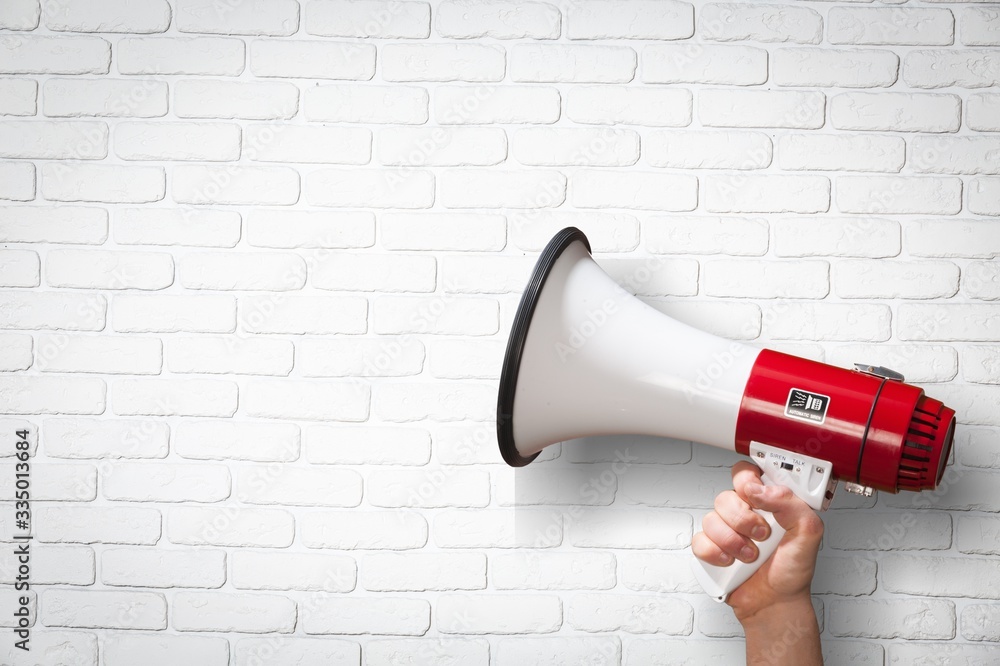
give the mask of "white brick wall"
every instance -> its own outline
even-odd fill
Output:
[[[0,650],[2,664],[153,665],[610,664],[742,663],[742,635],[728,610],[707,602],[689,573],[685,549],[735,457],[706,447],[629,436],[551,448],[536,467],[514,472],[499,459],[492,420],[504,346],[521,289],[540,248],[562,226],[580,226],[608,272],[655,308],[706,331],[843,365],[862,360],[896,368],[959,411],[954,461],[943,488],[933,493],[834,501],[814,589],[828,665],[993,664],[999,651],[1000,518],[1000,12],[988,3],[646,0],[4,0],[0,7],[0,497],[12,512],[14,430],[27,429],[33,457],[32,653],[14,649],[9,631]],[[6,628],[17,562],[4,545],[0,568]],[[614,473],[615,451],[627,451],[635,463]],[[11,515],[3,515],[0,541],[12,545]]]

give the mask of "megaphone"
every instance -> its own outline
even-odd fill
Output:
[[[623,434],[652,435],[703,443],[749,456],[762,470],[764,484],[785,485],[817,510],[827,509],[839,479],[848,491],[868,495],[875,489],[893,493],[936,488],[942,477],[952,444],[956,413],[903,380],[902,375],[888,369],[861,364],[849,370],[721,338],[681,323],[651,307],[620,287],[593,259],[586,234],[571,227],[556,233],[540,255],[517,310],[505,354],[498,395],[497,432],[501,456],[514,468],[531,463],[546,446],[580,437]],[[759,512],[771,526],[771,537],[757,544],[760,554],[754,562],[717,567],[695,559],[694,574],[709,595],[722,602],[772,555],[784,532],[768,512]]]

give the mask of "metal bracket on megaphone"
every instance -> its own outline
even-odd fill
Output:
[[[785,486],[816,511],[826,511],[833,497],[838,481],[832,474],[832,463],[753,441],[750,444],[750,459],[761,468],[763,483],[768,486]],[[777,522],[770,512],[754,509],[770,526],[770,536],[762,541],[755,541],[759,552],[757,559],[749,563],[737,561],[726,567],[711,565],[695,557],[693,565],[694,574],[705,591],[719,603],[726,601],[730,593],[751,577],[772,555],[786,532]]]

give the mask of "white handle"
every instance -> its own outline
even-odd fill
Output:
[[[728,566],[722,567],[709,564],[695,557],[693,565],[694,574],[705,591],[717,602],[725,602],[731,592],[748,580],[773,554],[786,531],[777,522],[771,512],[754,509],[755,513],[763,517],[770,528],[770,536],[761,542],[754,541],[759,551],[759,556],[753,562],[747,563],[738,560]],[[764,485],[770,486],[775,485],[766,475],[763,479]]]

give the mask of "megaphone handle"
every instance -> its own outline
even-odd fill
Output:
[[[753,575],[773,554],[786,532],[778,523],[771,512],[755,509],[753,511],[765,519],[770,528],[770,536],[762,541],[754,541],[760,554],[753,562],[747,563],[738,560],[726,567],[714,566],[695,557],[693,566],[695,575],[704,590],[716,601],[720,603],[725,602],[731,592],[741,585]],[[764,485],[769,486],[777,485],[766,475],[762,477]]]

